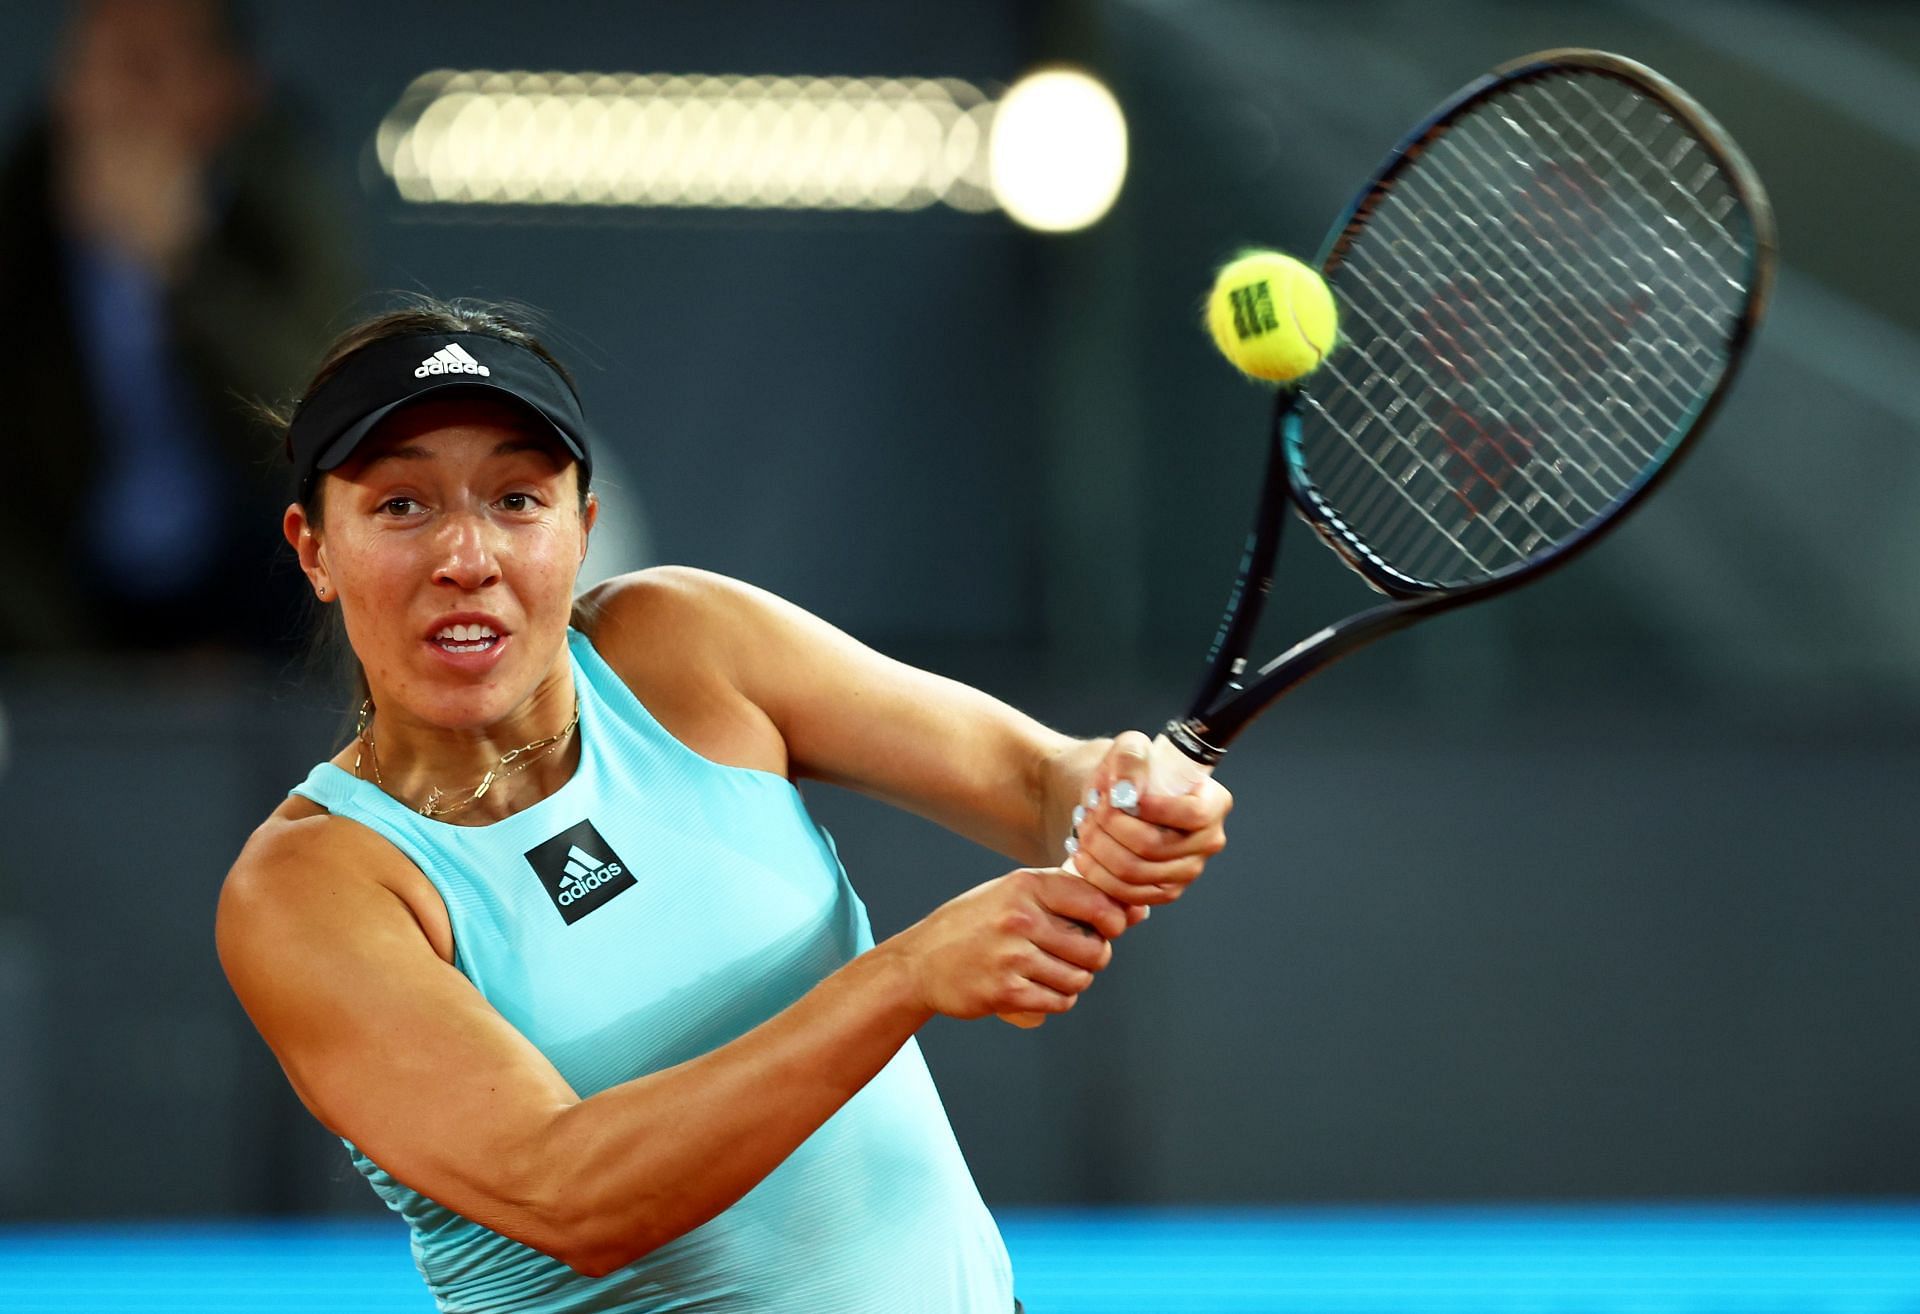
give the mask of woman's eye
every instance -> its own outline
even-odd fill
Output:
[[[395,517],[403,517],[409,514],[418,506],[414,499],[406,497],[394,497],[388,499],[381,504],[380,513]]]
[[[531,494],[524,492],[511,492],[502,496],[500,503],[503,509],[512,512],[520,512],[533,510],[537,503]]]

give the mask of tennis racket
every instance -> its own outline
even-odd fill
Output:
[[[1277,394],[1259,508],[1195,697],[1153,742],[1148,790],[1185,794],[1218,764],[1235,738],[1282,695],[1358,648],[1415,623],[1533,582],[1588,549],[1661,485],[1702,432],[1732,383],[1767,305],[1776,255],[1771,211],[1757,175],[1727,133],[1681,89],[1645,66],[1604,52],[1561,48],[1512,61],[1463,89],[1402,139],[1335,225],[1318,262],[1340,309],[1341,339],[1315,373]],[[1289,508],[1387,601],[1327,626],[1251,670],[1247,655],[1269,590]]]
[[[1277,394],[1259,510],[1194,698],[1157,741],[1150,789],[1186,793],[1272,702],[1327,666],[1388,633],[1536,580],[1593,545],[1654,491],[1692,447],[1731,385],[1768,303],[1776,253],[1771,211],[1757,175],[1726,131],[1678,87],[1643,65],[1603,52],[1562,48],[1510,62],[1462,90],[1400,141],[1335,226],[1318,260],[1340,310],[1342,339],[1311,378]],[[1392,600],[1327,626],[1249,672],[1247,653],[1269,590],[1289,506],[1367,583]]]

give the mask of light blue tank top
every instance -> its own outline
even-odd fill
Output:
[[[544,1053],[582,1098],[710,1051],[764,1022],[873,943],[867,916],[825,834],[785,777],[711,762],[669,736],[579,631],[568,632],[580,717],[578,770],[551,796],[489,826],[462,827],[426,818],[331,763],[320,764],[294,792],[384,835],[434,883],[451,917],[457,966],[500,1013]],[[400,1183],[347,1142],[357,1168],[411,1228],[414,1259],[442,1311],[568,1314],[590,1311],[793,1311],[954,1314],[1013,1309],[1010,1266],[1002,1240],[965,1165],[917,1044],[912,1039],[873,1080],[744,1198],[714,1219],[608,1276],[593,1279],[459,1215]]]

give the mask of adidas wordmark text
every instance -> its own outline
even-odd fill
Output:
[[[467,373],[485,377],[491,374],[490,368],[480,363],[458,343],[451,343],[421,362],[414,372],[416,378],[423,378],[436,374]]]
[[[637,883],[634,874],[591,823],[584,820],[564,830],[526,852],[526,858],[565,922],[570,926]]]

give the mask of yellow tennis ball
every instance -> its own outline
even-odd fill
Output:
[[[1316,369],[1337,342],[1337,312],[1331,292],[1316,270],[1291,257],[1274,251],[1248,251],[1221,269],[1207,303],[1207,325],[1220,352],[1243,373],[1274,382],[1291,382]]]

